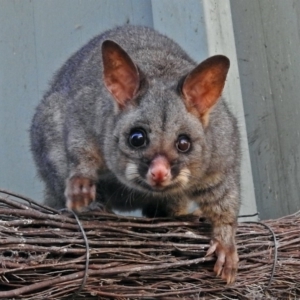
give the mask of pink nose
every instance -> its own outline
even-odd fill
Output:
[[[170,165],[166,157],[165,157],[161,155],[153,159],[150,166],[149,171],[152,181],[158,184],[163,182],[167,180],[170,176]]]
[[[169,172],[169,170],[163,166],[162,166],[158,165],[160,166],[155,166],[155,167],[151,169],[151,174],[152,180],[158,183],[161,182],[165,181],[167,179]]]

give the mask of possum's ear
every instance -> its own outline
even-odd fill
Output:
[[[207,126],[209,119],[209,113],[220,97],[223,89],[230,64],[229,58],[221,55],[216,55],[207,59],[201,63],[187,75],[182,84],[182,93],[187,110],[198,117],[199,117],[204,126]]]
[[[102,55],[104,72],[104,82],[108,90],[112,95],[116,101],[120,109],[123,109],[134,97],[137,93],[139,87],[140,79],[138,69],[129,56],[118,44],[110,40],[105,40],[102,45]]]

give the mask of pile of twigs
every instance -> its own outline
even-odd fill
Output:
[[[238,224],[237,242],[240,261],[238,277],[235,284],[227,285],[212,273],[215,257],[204,257],[209,245],[210,226],[206,223],[188,219],[149,219],[118,216],[99,211],[87,212],[79,217],[87,239],[87,245],[77,221],[72,214],[58,212],[40,205],[26,198],[0,190],[0,299],[61,299],[73,296],[77,292],[78,298],[93,299],[175,299],[295,299],[300,297],[300,212],[286,217],[261,223],[248,222]],[[274,234],[277,238],[274,244]]]

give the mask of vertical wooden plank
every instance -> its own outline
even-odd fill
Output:
[[[32,167],[31,155],[29,152],[29,143],[28,130],[34,105],[31,99],[38,97],[37,84],[37,74],[36,69],[34,24],[33,9],[33,3],[28,0],[22,1],[1,1],[0,18],[0,118],[0,187],[31,195],[28,188],[35,189],[37,186],[34,180],[35,175],[35,171]]]
[[[241,136],[242,159],[241,168],[241,189],[242,193],[241,198],[241,204],[240,215],[244,215],[256,213],[257,209],[253,182],[247,135],[244,113],[243,101],[242,97],[241,86],[239,75],[238,65],[231,13],[231,9],[229,0],[218,1],[216,0],[203,0],[205,17],[209,55],[223,54],[230,58],[230,69],[224,90],[223,95],[225,99],[234,113],[238,120]],[[249,217],[245,220],[251,220]]]
[[[272,93],[272,99],[275,104],[275,110],[279,139],[279,152],[283,168],[280,171],[279,183],[280,185],[280,197],[278,201],[283,210],[276,213],[279,215],[291,213],[300,209],[299,193],[300,191],[300,171],[298,167],[300,151],[300,121],[299,116],[300,104],[299,100],[300,88],[299,84],[300,72],[300,65],[299,52],[300,46],[298,26],[299,18],[295,9],[300,4],[290,0],[284,2],[278,1],[271,6],[264,2],[260,3],[263,18],[267,21],[262,23],[265,34],[265,39],[270,78]]]
[[[300,171],[298,167],[299,161],[300,140],[299,135],[299,95],[300,91],[299,80],[300,74],[299,45],[299,2],[290,0],[282,1],[261,1],[231,0],[233,20],[238,55],[247,125],[257,202],[262,218],[274,218],[294,212],[300,209],[299,195],[300,189],[299,185]]]
[[[205,26],[205,18],[203,8],[202,1],[196,0],[183,1],[179,0],[152,0],[153,25],[155,29],[176,41],[194,60],[199,62],[206,58],[208,54],[206,33]]]

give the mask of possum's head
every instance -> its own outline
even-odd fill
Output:
[[[168,194],[180,193],[196,183],[204,173],[207,168],[211,154],[211,148],[206,138],[206,129],[209,125],[209,117],[222,92],[229,67],[229,61],[226,57],[219,55],[211,57],[204,61],[194,68],[192,66],[189,73],[178,74],[178,69],[175,76],[163,76],[158,72],[156,77],[152,75],[147,77],[147,67],[142,65],[137,66],[126,52],[119,45],[112,41],[105,41],[102,46],[103,66],[103,76],[105,85],[112,97],[115,107],[115,120],[113,132],[106,136],[105,145],[105,156],[108,167],[120,181],[130,188],[139,190],[148,193]]]

